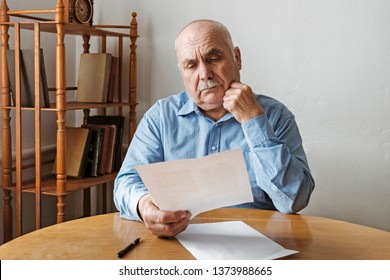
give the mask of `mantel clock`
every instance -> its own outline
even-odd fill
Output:
[[[93,12],[93,0],[63,0],[64,5],[65,9],[65,22],[70,23],[77,23],[91,26],[92,24]]]

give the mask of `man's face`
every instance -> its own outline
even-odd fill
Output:
[[[239,71],[241,68],[241,61],[240,52],[238,48],[233,51],[222,31],[211,23],[207,22],[196,22],[186,28],[178,37],[176,43],[176,50],[180,69],[185,87],[193,100],[200,108],[206,112],[225,112],[223,106],[223,99],[225,92],[233,81],[240,81],[240,76]]]

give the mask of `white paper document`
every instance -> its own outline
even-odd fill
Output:
[[[286,249],[241,221],[229,221],[224,222],[197,224],[190,224],[185,231],[175,236],[179,241],[196,259],[203,260],[267,260],[274,259],[297,253],[299,251],[290,250]]]
[[[191,211],[193,217],[202,212],[214,209],[253,201],[253,199],[245,162],[241,149],[236,149],[195,159],[180,160],[163,162],[137,166],[136,168],[141,178],[155,202],[161,210],[187,210]]]

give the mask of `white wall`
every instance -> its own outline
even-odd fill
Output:
[[[178,32],[189,21],[199,18],[211,18],[223,22],[231,31],[235,44],[241,48],[243,59],[242,81],[248,84],[257,92],[272,96],[284,102],[296,115],[311,168],[316,181],[316,186],[310,204],[302,213],[324,216],[349,221],[390,231],[390,31],[390,2],[385,0],[360,1],[350,0],[278,0],[274,1],[258,0],[206,0],[188,1],[170,0],[160,1],[146,0],[140,1],[116,0],[114,4],[103,1],[95,1],[100,19],[104,21],[115,21],[120,22],[129,16],[122,11],[138,11],[140,38],[138,42],[138,84],[141,104],[138,108],[140,116],[155,100],[183,90],[183,86],[177,69],[173,43]]]
[[[139,99],[138,118],[158,99],[181,91],[183,87],[178,70],[173,44],[175,38],[180,29],[191,20],[199,18],[211,18],[223,22],[231,31],[235,44],[241,48],[243,59],[242,81],[248,84],[257,92],[269,95],[282,101],[295,113],[301,132],[309,161],[316,183],[310,204],[302,213],[334,218],[379,228],[390,231],[390,77],[390,18],[388,14],[390,2],[386,0],[357,1],[353,0],[243,0],[239,1],[227,0],[175,0],[153,1],[117,0],[113,1],[95,0],[95,24],[123,24],[128,22],[132,11],[137,11],[139,24],[138,57],[138,85]],[[58,0],[8,1],[9,6],[24,9],[31,7],[46,8]],[[76,53],[82,52],[77,41],[77,45]],[[78,212],[70,204],[68,210]],[[3,201],[0,193],[0,208]],[[0,223],[2,228],[2,215],[0,215]],[[75,75],[69,72],[68,78]],[[72,49],[68,44],[68,52]]]

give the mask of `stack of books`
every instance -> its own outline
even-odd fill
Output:
[[[124,116],[113,116],[97,115],[88,117],[88,122],[80,127],[66,127],[66,175],[72,177],[93,177],[111,173],[117,170],[119,170],[122,162],[121,153],[122,140],[123,136],[124,120]],[[56,162],[52,171],[56,174]]]

